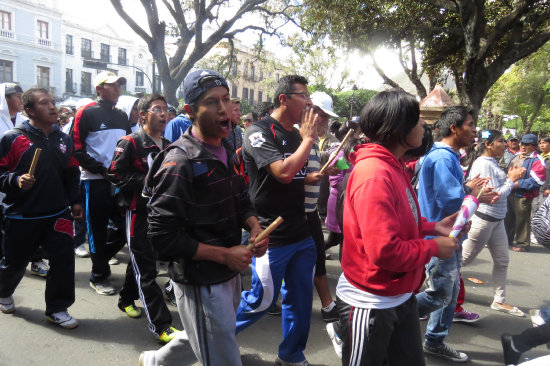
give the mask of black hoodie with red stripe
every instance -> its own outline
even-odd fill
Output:
[[[0,138],[0,190],[6,194],[3,204],[4,215],[25,218],[42,217],[51,215],[61,212],[70,205],[82,202],[79,187],[79,179],[80,173],[77,162],[73,155],[73,142],[71,138],[60,130],[57,126],[53,126],[53,132],[46,137],[41,130],[33,126],[26,121],[18,125],[16,129],[9,130]],[[18,185],[18,178],[22,175],[28,173],[37,147],[42,149],[34,174],[36,181],[32,188],[26,191],[20,189]],[[17,129],[24,130],[24,134]]]
[[[118,189],[117,198],[120,205],[133,211],[142,212],[146,213],[146,206],[148,198],[143,197],[141,193],[143,189],[145,176],[149,170],[148,161],[148,157],[152,161],[159,152],[170,144],[169,140],[162,138],[162,146],[159,147],[143,129],[139,130],[129,135],[122,137],[118,142],[108,172],[114,178],[112,181]]]

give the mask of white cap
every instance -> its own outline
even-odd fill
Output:
[[[313,105],[317,106],[318,107],[326,113],[332,117],[338,118],[339,117],[333,110],[333,101],[331,97],[326,93],[322,92],[314,92],[310,97]]]
[[[101,72],[95,76],[94,81],[94,86],[96,87],[102,85],[100,84],[108,83],[106,84],[114,83],[118,81],[122,84],[126,84],[126,78],[119,76],[112,72],[104,71]]]

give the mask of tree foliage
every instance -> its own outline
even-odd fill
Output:
[[[242,0],[237,2],[229,0],[160,0],[171,16],[171,20],[167,22],[161,18],[156,0],[139,0],[147,17],[147,30],[135,21],[125,10],[121,0],[109,0],[119,15],[146,43],[156,63],[164,88],[164,92],[169,102],[173,104],[177,102],[176,91],[190,70],[201,59],[219,42],[224,39],[231,41],[237,34],[247,31],[253,31],[260,34],[260,38],[264,35],[276,35],[279,28],[292,19],[286,14],[296,6],[289,0]],[[137,1],[129,0],[124,2],[128,6],[137,6]],[[253,24],[242,19],[251,16],[256,20]],[[174,52],[166,45],[173,40],[175,47]]]
[[[501,116],[517,116],[521,124],[519,129],[525,133],[530,132],[537,121],[537,127],[542,129],[546,123],[550,128],[550,121],[548,117],[550,113],[550,91],[548,87],[550,80],[550,44],[547,44],[536,52],[516,64],[495,83],[489,92],[485,101],[484,108],[497,121]]]
[[[422,56],[422,66],[431,77],[439,76],[442,70],[446,70],[453,75],[459,95],[463,103],[471,106],[477,113],[488,90],[509,67],[537,50],[550,39],[550,0],[514,0],[510,1],[468,0],[305,0],[301,24],[319,39],[328,36],[336,43],[368,52],[381,45],[397,48],[406,43],[418,49]]]

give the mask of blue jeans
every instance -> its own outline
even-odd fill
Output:
[[[416,295],[418,306],[420,316],[430,314],[425,335],[425,344],[430,347],[437,347],[443,344],[445,338],[449,332],[452,322],[460,285],[460,270],[462,258],[462,246],[454,252],[454,253],[448,260],[442,260],[434,256],[426,266],[426,274],[429,287],[423,292]]]

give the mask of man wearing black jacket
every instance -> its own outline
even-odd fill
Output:
[[[158,94],[149,94],[138,101],[139,114],[143,121],[143,127],[132,134],[122,137],[118,142],[109,171],[119,191],[116,195],[118,206],[125,209],[126,215],[126,231],[131,260],[127,268],[125,282],[120,292],[118,307],[133,319],[141,316],[141,310],[135,307],[134,301],[139,298],[144,306],[145,312],[150,329],[161,343],[168,343],[175,335],[175,328],[171,327],[172,318],[163,298],[162,290],[155,281],[158,273],[156,265],[156,257],[147,236],[147,214],[146,209],[147,199],[141,195],[145,177],[149,169],[148,160],[152,160],[159,152],[169,145],[170,141],[162,137],[167,121],[168,108],[164,97]]]
[[[78,186],[79,178],[78,164],[73,156],[73,141],[57,127],[57,110],[54,100],[47,90],[35,88],[24,92],[22,98],[25,110],[30,119],[4,134],[0,140],[0,190],[6,194],[3,204],[5,218],[2,223],[4,255],[0,261],[0,310],[4,313],[13,313],[15,309],[12,295],[25,273],[25,268],[40,244],[46,250],[50,263],[50,270],[46,278],[46,314],[48,321],[68,329],[78,327],[78,322],[66,311],[75,301],[73,238],[72,218],[80,218],[82,214],[81,200]],[[30,174],[30,167],[37,148],[42,150],[34,173]]]
[[[107,227],[110,219],[115,223],[123,221],[118,214],[113,196],[114,190],[107,173],[117,142],[121,137],[131,133],[130,127],[126,113],[121,110],[114,108],[120,95],[120,85],[125,84],[127,79],[118,76],[111,72],[101,72],[94,79],[98,100],[79,109],[76,114],[71,132],[74,140],[75,156],[81,167],[81,178],[86,206],[86,219],[92,266],[90,278],[90,286],[100,295],[115,295],[115,290],[108,280],[111,273],[108,261],[124,246],[124,241],[120,241],[107,245]]]
[[[267,239],[257,243],[252,250],[240,245],[242,227],[249,229],[252,242],[260,232],[261,228],[250,203],[244,181],[234,168],[234,153],[222,139],[228,135],[231,129],[230,115],[231,105],[227,82],[218,73],[208,70],[196,70],[188,75],[184,82],[185,109],[194,123],[183,135],[156,158],[146,178],[144,193],[150,195],[148,222],[150,241],[159,254],[159,259],[173,261],[170,272],[174,287],[179,313],[194,353],[202,364],[213,366],[241,366],[240,352],[235,337],[235,313],[239,303],[241,286],[240,271],[248,267],[253,255],[262,256],[267,248]],[[157,351],[149,351],[141,353],[139,364],[143,366],[169,366],[182,365],[181,354],[187,350],[188,344],[182,332],[178,332],[175,338],[167,345]]]

